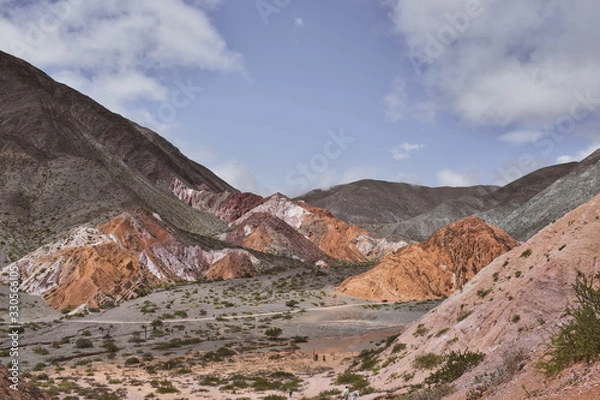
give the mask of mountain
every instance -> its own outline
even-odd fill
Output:
[[[362,274],[348,278],[338,287],[338,291],[343,294],[376,300],[395,301],[421,300],[446,297],[460,289],[484,267],[497,257],[520,244],[500,229],[489,225],[477,217],[469,217],[437,230],[427,241],[420,243],[413,243],[397,250],[383,259],[372,269]]]
[[[551,220],[559,217],[570,209],[590,199],[590,194],[600,193],[600,185],[594,182],[584,189],[577,190],[573,193],[567,193],[574,203],[564,208],[557,207],[552,219],[544,218],[536,224],[536,215],[531,218],[532,228],[519,223],[519,210],[536,196],[556,183],[562,178],[578,181],[575,177],[567,178],[570,173],[580,170],[579,175],[591,168],[596,168],[594,161],[580,163],[568,163],[542,168],[526,175],[502,187],[492,186],[480,186],[451,188],[447,187],[432,188],[406,184],[367,180],[336,186],[328,190],[316,190],[299,197],[313,205],[330,209],[334,215],[346,221],[358,224],[390,238],[406,238],[419,241],[425,240],[436,230],[446,225],[472,215],[478,215],[489,223],[503,228],[514,238],[525,240]],[[590,170],[589,175],[595,173]]]
[[[561,217],[567,212],[588,201],[600,192],[600,148],[580,162],[567,174],[558,179],[542,191],[537,194],[520,207],[514,210],[505,218],[498,222],[500,226],[519,240],[526,240],[544,227]]]
[[[343,185],[339,185],[327,190],[317,189],[300,196],[295,200],[302,200],[312,205],[330,210],[337,217],[347,222],[363,226],[394,223],[407,220],[427,212],[447,201],[454,200],[467,196],[482,197],[490,194],[497,190],[498,186],[448,187],[434,188],[423,186],[366,179]]]
[[[372,383],[376,388],[394,390],[423,382],[436,369],[416,368],[415,358],[433,353],[439,355],[457,351],[481,352],[485,355],[480,364],[452,383],[457,391],[451,398],[465,398],[468,392],[481,394],[476,398],[497,399],[511,399],[529,397],[532,393],[540,397],[561,392],[561,398],[595,398],[586,394],[600,382],[588,382],[595,373],[581,371],[576,365],[554,380],[544,377],[535,365],[542,356],[549,336],[566,322],[565,306],[576,300],[573,285],[580,274],[589,278],[598,273],[600,248],[600,194],[541,230],[525,243],[500,256],[487,266],[462,288],[425,316],[408,327],[392,344],[389,349],[382,352],[380,360],[390,360],[379,372]],[[393,354],[393,347],[401,343],[402,353]],[[580,377],[567,383],[567,377]],[[575,395],[566,396],[567,388]]]
[[[229,223],[230,231],[219,235],[219,239],[260,251],[298,259],[309,262],[329,265],[337,261],[361,262],[378,260],[389,252],[407,244],[403,241],[392,241],[376,236],[364,229],[336,218],[330,211],[310,205],[302,201],[292,200],[279,193],[265,198],[249,193],[231,193],[227,192],[217,193],[204,186],[190,187],[175,178],[171,184],[171,189],[177,197],[190,206],[213,213]]]
[[[215,192],[236,190],[204,167],[188,159],[173,146],[155,133],[107,110],[89,98],[66,86],[55,82],[43,72],[23,61],[0,51],[0,266],[16,260],[32,250],[59,237],[73,227],[91,221],[102,222],[128,209],[141,208],[153,210],[171,224],[186,231],[208,235],[224,231],[227,225],[213,215],[187,207],[171,195],[168,185],[174,177],[190,185],[205,185]]]
[[[74,229],[62,240],[42,247],[24,257],[15,263],[23,278],[21,290],[42,296],[48,305],[58,310],[73,309],[85,304],[95,307],[107,308],[145,293],[156,287],[180,281],[196,281],[206,279],[226,279],[256,275],[260,260],[246,250],[229,248],[223,243],[208,238],[196,237],[174,229],[163,222],[158,214],[151,214],[141,211],[128,211],[97,227],[82,226]]]
[[[543,168],[526,175],[492,192],[481,195],[475,194],[466,195],[456,199],[449,199],[424,213],[410,219],[401,222],[383,225],[377,231],[387,235],[402,235],[417,240],[425,240],[433,231],[462,218],[473,215],[478,215],[490,224],[496,225],[504,229],[513,237],[520,240],[526,240],[528,236],[519,229],[511,229],[506,226],[506,220],[510,214],[526,204],[531,199],[561,178],[575,170],[577,163],[567,163]]]

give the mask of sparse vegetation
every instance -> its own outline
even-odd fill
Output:
[[[444,356],[433,353],[426,353],[416,356],[413,362],[413,367],[417,369],[425,370],[429,370],[434,368],[440,365],[444,360]]]
[[[528,250],[523,251],[520,256],[522,258],[527,258],[531,256],[532,254],[532,250],[530,249],[526,249]]]
[[[549,376],[561,371],[569,365],[575,362],[585,362],[589,364],[598,360],[600,355],[600,287],[595,287],[594,283],[594,277],[590,279],[579,273],[573,288],[576,296],[575,305],[565,307],[565,313],[571,319],[553,335],[547,345],[544,358],[539,363],[539,367]],[[595,279],[600,279],[600,273],[597,273]]]
[[[483,359],[486,356],[482,353],[465,350],[464,352],[457,351],[453,351],[443,356],[443,364],[441,368],[430,375],[425,381],[426,383],[435,385],[439,384],[450,383],[457,379],[470,369],[478,365]]]

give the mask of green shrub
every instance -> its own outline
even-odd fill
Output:
[[[524,258],[528,258],[532,254],[532,250],[530,249],[526,249],[528,250],[523,251],[520,256],[520,257]]]
[[[429,384],[440,384],[453,382],[466,372],[480,363],[485,356],[483,353],[473,352],[466,350],[463,352],[457,351],[453,351],[443,357],[443,366],[424,380]]]
[[[368,382],[367,378],[362,375],[350,372],[345,372],[340,374],[336,377],[335,382],[338,385],[348,385],[356,388],[360,390],[368,387],[369,382]]]
[[[413,332],[413,336],[417,337],[420,336],[425,336],[429,331],[430,330],[426,328],[424,324],[420,324],[416,327],[418,328]]]
[[[457,317],[457,322],[460,322],[467,318],[468,316],[472,314],[473,311],[464,311],[462,310],[458,312]]]
[[[416,356],[413,362],[413,367],[417,369],[432,369],[436,367],[442,363],[444,359],[443,355],[439,355],[434,353],[427,353]]]
[[[40,346],[36,346],[38,347],[35,347],[31,350],[36,354],[41,355],[45,355],[49,354],[49,351],[47,349]]]
[[[136,357],[131,357],[127,359],[126,358],[125,365],[135,365],[140,363],[140,360]]]
[[[407,347],[406,343],[397,343],[392,349],[392,353],[396,353],[399,352],[404,351]]]
[[[279,337],[282,333],[283,332],[281,328],[276,327],[272,327],[265,330],[265,335],[271,338],[275,338]]]
[[[551,337],[545,351],[544,358],[540,361],[539,366],[548,376],[561,371],[572,363],[584,361],[589,364],[598,360],[600,353],[600,287],[594,289],[594,278],[588,280],[585,276],[579,273],[573,288],[576,296],[575,305],[566,307],[565,312],[571,320]],[[600,272],[595,277],[600,280]]]
[[[75,346],[76,348],[81,349],[85,348],[89,348],[93,347],[93,344],[90,339],[80,338],[76,340]]]

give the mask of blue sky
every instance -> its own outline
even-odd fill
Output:
[[[591,0],[576,0],[567,4],[558,0],[505,1],[481,0],[186,0],[23,1],[0,0],[0,49],[26,59],[58,80],[86,93],[112,110],[153,129],[177,145],[186,155],[214,170],[236,187],[265,195],[277,191],[293,196],[315,188],[369,178],[433,185],[503,184],[542,166],[584,158],[600,145],[599,123],[600,95],[600,28],[593,17],[600,14],[600,5]]]

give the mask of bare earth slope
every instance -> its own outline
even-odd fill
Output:
[[[29,251],[53,240],[75,226],[112,215],[131,207],[150,209],[159,213],[166,220],[182,229],[202,234],[210,234],[222,231],[226,226],[213,215],[187,207],[173,197],[169,190],[169,182],[175,177],[191,185],[203,184],[215,191],[236,191],[207,169],[186,158],[177,149],[155,133],[107,110],[89,98],[66,86],[54,81],[44,73],[23,61],[0,51],[0,266],[16,260]]]
[[[538,231],[571,210],[588,201],[600,192],[600,148],[578,164],[569,174],[562,177],[531,199],[525,204],[514,211],[499,223],[500,226],[519,240],[526,240]]]
[[[401,301],[428,299],[446,297],[458,290],[494,259],[519,244],[499,228],[487,224],[477,217],[470,217],[449,225],[435,232],[426,242],[414,243],[402,248],[387,256],[372,269],[362,274],[347,279],[338,288],[339,292],[348,295],[376,300]]]
[[[582,374],[569,381],[544,383],[545,379],[534,367],[543,350],[543,344],[564,319],[564,306],[574,299],[573,284],[579,271],[589,277],[599,271],[600,238],[600,194],[587,203],[570,212],[532,237],[529,241],[496,259],[479,273],[458,292],[450,297],[434,310],[410,326],[397,338],[397,343],[407,343],[407,350],[401,359],[382,369],[374,379],[375,387],[391,389],[422,382],[432,371],[415,369],[413,365],[416,356],[432,353],[441,354],[456,350],[478,351],[485,354],[484,360],[474,369],[454,382],[458,391],[452,398],[465,398],[466,391],[476,388],[486,388],[484,398],[513,399],[528,397],[561,398],[558,391],[568,385],[581,389],[582,393],[600,384],[600,376],[591,374],[584,379]],[[522,360],[522,366],[513,365],[515,359]],[[387,351],[382,354],[382,360],[392,355]],[[402,379],[403,374],[415,374],[409,379]],[[592,398],[581,395],[562,398]],[[505,377],[495,381],[496,377]],[[489,387],[484,385],[493,382]]]

